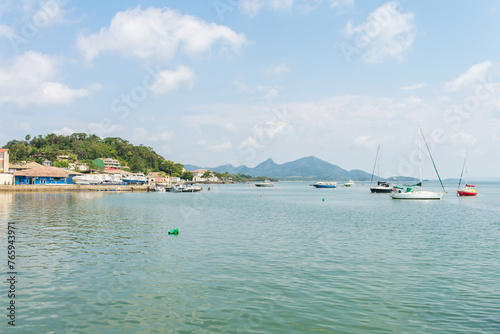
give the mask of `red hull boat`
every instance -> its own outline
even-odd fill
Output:
[[[462,189],[457,189],[457,195],[460,196],[476,196],[477,194],[477,190],[473,188],[477,187],[475,185],[467,184],[468,175],[467,160],[467,153],[466,155],[462,171],[458,188],[460,188],[460,185],[462,181],[462,177],[465,168],[465,176],[466,174],[465,181],[465,187]]]
[[[458,196],[475,196],[477,195],[477,191],[474,189],[469,188],[472,187],[476,187],[471,185],[466,185],[466,187],[460,190],[457,190]]]

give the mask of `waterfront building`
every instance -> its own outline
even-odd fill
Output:
[[[12,174],[8,173],[0,173],[0,185],[10,185],[14,184],[14,178]]]
[[[169,176],[165,176],[165,173],[163,172],[150,172],[147,177],[148,177],[148,182],[151,183],[168,183],[169,181]]]
[[[35,168],[28,168],[24,170],[14,172],[14,184],[17,185],[29,184],[40,185],[52,185],[73,184],[72,176],[81,174],[76,172],[72,171],[65,170],[60,168],[49,166],[43,166],[35,164],[39,166],[32,166]]]
[[[214,176],[212,172],[210,170],[206,169],[197,169],[191,173],[193,173],[193,181],[196,182],[217,182],[220,180],[215,176]],[[211,176],[212,177],[204,178],[203,176],[206,172],[210,172]]]
[[[0,173],[7,173],[9,170],[9,150],[7,149],[0,149]]]
[[[121,169],[120,162],[117,160],[110,158],[98,158],[93,161],[93,164],[96,166],[100,169],[105,171],[106,172],[111,172],[120,171]]]

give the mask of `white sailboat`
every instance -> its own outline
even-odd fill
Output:
[[[406,189],[401,189],[395,186],[395,190],[390,196],[394,199],[419,200],[441,200],[445,193],[445,189],[440,177],[429,149],[424,136],[423,135],[422,130],[418,126],[418,146],[419,160],[420,182],[416,184],[412,185],[405,185]],[[426,191],[422,189],[422,176],[420,144],[420,135],[422,135],[432,162],[439,180],[443,189],[443,192],[438,192]]]

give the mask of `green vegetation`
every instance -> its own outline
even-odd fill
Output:
[[[52,161],[54,166],[62,167],[66,167],[69,162],[74,162],[87,163],[92,168],[93,160],[97,158],[112,158],[118,160],[123,167],[127,166],[132,172],[142,172],[146,173],[150,171],[158,172],[162,171],[171,176],[182,176],[183,165],[166,159],[156,153],[151,147],[147,147],[143,145],[135,146],[127,141],[117,137],[110,137],[102,139],[95,134],[77,133],[68,136],[58,135],[52,133],[45,136],[39,135],[32,138],[29,134],[25,136],[25,140],[11,140],[2,148],[9,149],[11,162],[30,161],[41,163],[46,159]],[[67,161],[58,161],[57,157],[63,155],[68,156]]]
[[[227,173],[229,172],[226,172],[222,173],[212,173],[216,176],[221,180],[225,181],[230,180],[237,182],[243,182],[241,183],[250,182],[262,182],[266,180],[269,180],[275,182],[279,180],[277,179],[271,178],[264,176],[253,177],[249,175],[247,175],[240,173],[239,173],[235,175]]]

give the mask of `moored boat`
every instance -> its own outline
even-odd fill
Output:
[[[472,196],[476,196],[477,194],[476,186],[477,185],[468,184],[468,174],[467,157],[467,153],[466,155],[462,171],[457,191],[457,195],[460,196],[467,196],[471,197]],[[461,183],[464,170],[465,168],[465,187],[461,189],[460,188]]]
[[[329,181],[323,182],[324,181],[319,181],[314,184],[311,185],[315,187],[316,188],[336,188],[338,183]]]
[[[424,136],[423,135],[422,131],[419,126],[417,130],[418,142],[419,165],[420,177],[420,182],[416,184],[412,185],[403,185],[407,188],[394,187],[394,190],[390,196],[393,199],[418,200],[440,200],[444,197],[445,189],[438,172],[432,156],[429,149]],[[441,184],[443,192],[436,192],[426,191],[422,189],[422,174],[421,161],[420,138],[421,134],[432,162],[436,173]],[[417,187],[420,189],[415,189]]]
[[[355,186],[355,182],[351,179],[342,186],[344,187],[353,187]]]
[[[147,183],[148,180],[147,179],[142,173],[139,173],[135,175],[130,175],[126,177],[123,177],[122,180],[124,183],[133,184],[143,184]]]
[[[373,170],[370,182],[370,189],[371,193],[390,193],[393,191],[393,187],[387,182],[385,181],[381,181],[378,179],[380,176],[380,162],[379,164],[380,159],[379,157],[380,145],[378,145],[378,147]],[[372,187],[372,183],[376,165],[377,167],[377,185]]]
[[[260,183],[256,183],[255,186],[258,187],[274,187],[274,183],[270,182],[270,180],[265,180],[264,182]]]
[[[372,186],[370,187],[370,191],[373,193],[390,193],[393,191],[393,187],[388,183],[384,181],[377,181],[377,185],[376,186]]]

